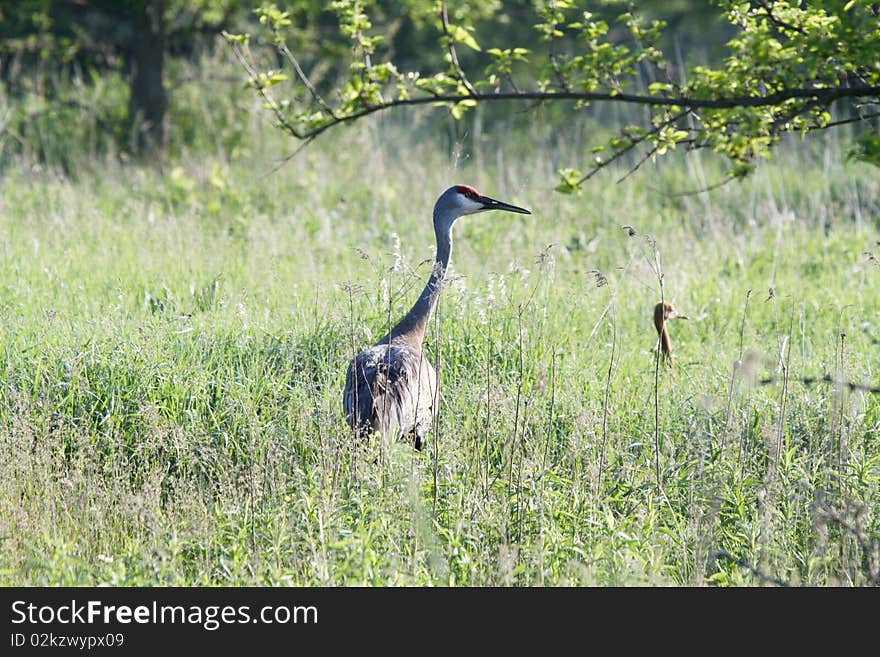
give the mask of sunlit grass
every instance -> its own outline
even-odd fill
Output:
[[[579,197],[555,194],[555,168],[579,155],[533,128],[513,140],[488,137],[457,158],[427,140],[412,144],[398,127],[374,125],[321,139],[275,172],[278,144],[254,160],[192,159],[160,171],[110,166],[69,178],[46,171],[7,171],[0,192],[0,538],[0,584],[593,585],[878,585],[880,397],[862,388],[880,380],[880,266],[866,254],[877,251],[880,180],[872,168],[840,160],[838,144],[791,145],[749,180],[703,194],[674,196],[720,179],[722,171],[707,157],[650,164],[618,186],[611,170]],[[451,278],[426,341],[433,359],[439,353],[442,400],[438,431],[421,454],[402,444],[353,445],[340,411],[344,369],[355,350],[377,338],[414,302],[434,251],[429,212],[437,195],[453,182],[469,182],[486,194],[532,208],[532,216],[493,214],[464,218],[455,228]],[[675,373],[661,366],[655,407],[655,342],[651,313],[660,296],[658,260],[666,297],[691,318],[671,325]],[[858,386],[801,381],[826,376]]]

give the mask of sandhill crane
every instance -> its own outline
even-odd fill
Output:
[[[433,222],[437,248],[435,261],[429,279],[417,301],[403,318],[373,346],[358,353],[348,365],[343,401],[346,418],[359,439],[374,430],[397,439],[412,436],[414,447],[420,451],[437,411],[439,393],[436,372],[423,352],[423,343],[430,316],[437,302],[450,261],[452,226],[460,216],[491,210],[503,210],[530,215],[529,210],[483,196],[472,187],[459,184],[446,189],[436,201],[433,211]]]
[[[663,301],[656,304],[654,311],[654,324],[657,331],[661,350],[665,361],[671,368],[673,365],[671,343],[666,325],[666,320],[677,319],[688,319],[688,317],[676,311],[671,303],[667,301]]]

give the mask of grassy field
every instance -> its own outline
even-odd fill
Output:
[[[553,193],[556,167],[577,164],[583,139],[527,131],[511,144],[487,132],[459,156],[428,140],[406,141],[400,128],[374,122],[323,138],[276,171],[276,157],[293,147],[266,131],[245,157],[188,157],[162,171],[86,161],[73,179],[37,167],[6,170],[0,188],[0,585],[492,585],[877,586],[880,576],[880,396],[861,387],[880,385],[880,265],[880,176],[866,165],[845,162],[836,140],[788,145],[750,180],[701,194],[676,196],[719,179],[706,156],[649,164],[618,185],[624,170],[603,172],[580,197]],[[438,427],[422,454],[403,444],[354,444],[340,411],[344,371],[354,352],[377,338],[415,301],[434,253],[429,213],[439,192],[457,181],[533,210],[533,216],[492,213],[465,218],[456,225],[451,278],[427,337],[428,352],[439,361],[442,401]],[[676,370],[657,365],[652,308],[661,299],[661,294],[691,319],[670,324]]]

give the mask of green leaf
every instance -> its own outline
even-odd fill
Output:
[[[475,51],[480,51],[481,49],[477,42],[469,30],[461,26],[450,26],[450,34],[456,43],[461,43]]]
[[[664,93],[671,91],[671,86],[669,83],[661,82],[654,82],[649,85],[648,89],[650,94],[654,95]]]

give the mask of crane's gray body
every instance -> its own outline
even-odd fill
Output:
[[[434,206],[433,221],[437,250],[431,274],[420,296],[408,313],[382,338],[373,346],[362,351],[349,363],[342,400],[347,420],[359,439],[374,430],[397,439],[412,437],[414,446],[420,450],[437,413],[439,397],[437,374],[425,356],[422,347],[429,319],[439,297],[450,259],[452,226],[459,216],[496,209],[528,214],[528,210],[507,204],[481,195],[473,188],[465,185],[457,185],[447,189],[438,199]]]
[[[436,416],[438,396],[437,376],[434,368],[422,352],[405,343],[390,345],[386,343],[373,346],[359,353],[349,365],[343,399],[346,418],[360,438],[374,430],[386,436],[411,441],[417,449],[421,448]]]

